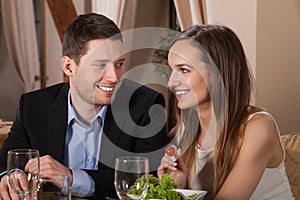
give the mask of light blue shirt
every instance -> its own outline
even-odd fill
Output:
[[[107,106],[103,106],[102,108],[89,125],[80,121],[77,116],[72,105],[69,91],[68,100],[68,123],[67,127],[66,136],[64,158],[64,165],[68,167],[72,170],[73,176],[73,183],[71,187],[71,194],[79,196],[89,196],[93,194],[95,190],[95,184],[93,180],[83,169],[94,170],[98,170],[98,164],[100,149],[101,139],[102,135],[105,116],[106,114]]]

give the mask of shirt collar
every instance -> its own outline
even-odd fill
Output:
[[[72,105],[71,100],[70,90],[69,89],[68,96],[68,125],[70,125],[70,124],[74,119],[78,120],[76,116],[76,114]],[[103,106],[95,118],[95,119],[91,120],[93,121],[97,118],[100,118],[101,119],[101,123],[103,126],[105,118],[107,109],[107,106]]]

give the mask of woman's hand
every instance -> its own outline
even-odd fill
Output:
[[[177,185],[177,188],[186,188],[187,185],[188,169],[186,165],[181,157],[181,153],[180,149],[177,149],[175,145],[172,145],[166,148],[166,152],[164,156],[161,161],[161,165],[159,167],[157,171],[159,179],[160,178],[161,178],[163,174],[168,173]]]

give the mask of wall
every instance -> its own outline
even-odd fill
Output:
[[[215,24],[225,25],[229,27],[237,34],[243,45],[250,65],[252,69],[253,74],[255,75],[256,67],[256,28],[257,24],[256,11],[256,0],[242,0],[244,1],[236,0],[229,0],[225,1],[219,0],[212,0],[212,4],[213,8],[212,12],[213,18]]]
[[[213,12],[215,23],[229,26],[237,33],[243,44],[256,81],[255,80],[256,89],[254,97],[255,104],[268,109],[276,119],[282,133],[286,133],[298,130],[300,130],[300,91],[299,89],[300,81],[299,77],[300,73],[300,0],[266,0],[260,1],[246,0],[242,1],[236,0],[229,0],[225,1],[217,0],[213,0]]]
[[[279,0],[264,0],[262,1],[257,1],[258,6],[257,13],[257,54],[257,85],[258,91],[257,100],[257,104],[268,108],[276,118],[282,133],[292,132],[300,129],[300,71],[300,0],[287,0],[283,1]]]

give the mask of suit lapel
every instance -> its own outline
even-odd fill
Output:
[[[60,91],[50,110],[48,117],[47,126],[47,143],[46,145],[47,153],[57,160],[61,162],[63,162],[64,151],[65,141],[67,122],[67,115],[68,111],[67,98],[69,89],[68,84],[65,84]]]

